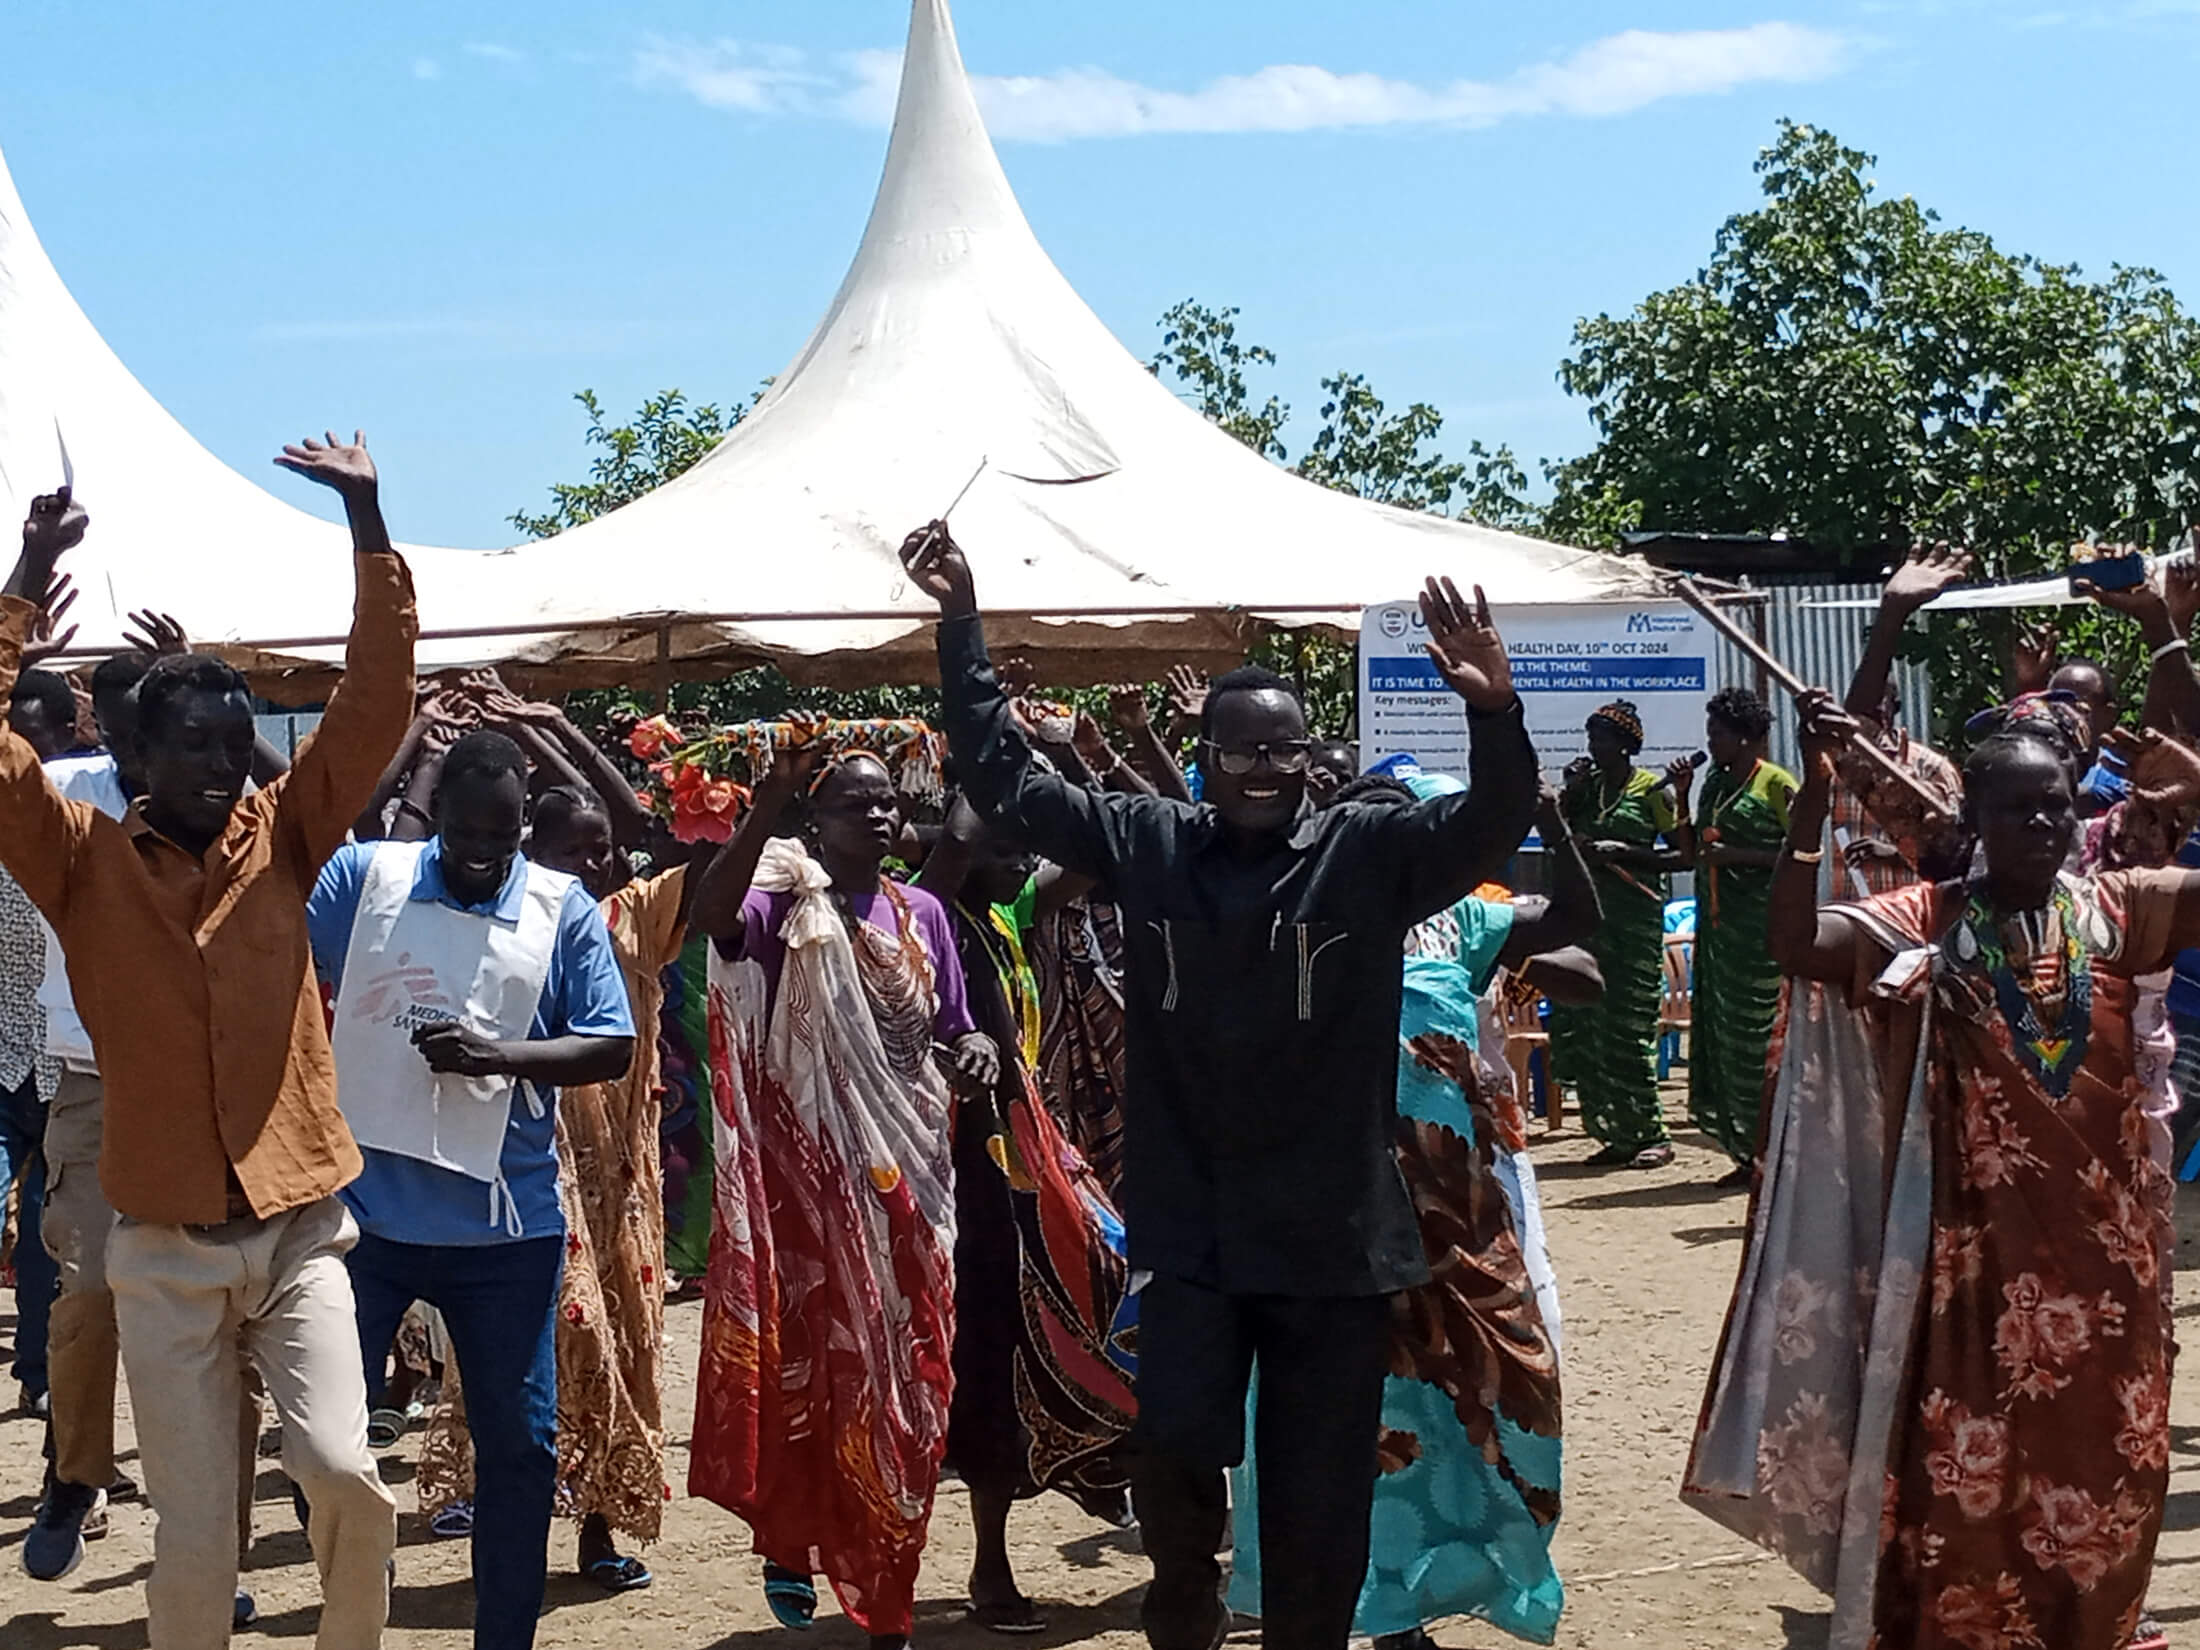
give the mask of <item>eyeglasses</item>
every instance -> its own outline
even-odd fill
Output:
[[[1203,741],[1203,747],[1210,753],[1219,771],[1230,776],[1243,776],[1265,761],[1272,771],[1285,774],[1302,773],[1310,764],[1312,741],[1301,740],[1258,744],[1249,749],[1227,749],[1209,741]]]

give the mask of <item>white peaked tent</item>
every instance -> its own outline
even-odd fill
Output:
[[[906,585],[895,552],[905,532],[940,512],[984,459],[985,472],[954,513],[998,647],[1023,650],[1053,680],[1150,677],[1175,660],[1213,661],[1240,652],[1254,619],[1355,626],[1360,605],[1404,597],[1431,571],[1482,584],[1496,603],[1639,601],[1662,587],[1645,564],[1369,503],[1302,482],[1240,445],[1181,402],[1112,336],[1051,263],[1025,220],[985,133],[944,0],[915,0],[897,111],[880,188],[856,258],[819,328],[746,421],[692,471],[622,510],[551,539],[492,553],[411,550],[423,602],[423,666],[507,660],[572,683],[774,659],[795,674],[845,682],[905,680],[929,673],[928,603]],[[0,462],[19,501],[54,481],[52,418],[39,392],[11,398],[13,383],[45,384],[67,434],[101,550],[83,561],[100,608],[84,640],[111,641],[99,575],[112,571],[117,605],[166,607],[263,670],[322,662],[347,610],[344,561],[322,548],[336,531],[262,494],[193,444],[108,353],[52,274],[0,173]],[[25,372],[44,315],[56,318],[50,358]],[[219,588],[193,569],[232,569]]]

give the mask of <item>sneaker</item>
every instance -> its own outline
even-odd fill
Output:
[[[235,1593],[233,1612],[233,1630],[240,1630],[250,1626],[257,1620],[257,1608],[254,1596],[240,1588]]]
[[[106,1532],[106,1491],[57,1481],[23,1542],[22,1565],[31,1578],[55,1582],[71,1574],[82,1562],[86,1537]]]
[[[50,1393],[44,1389],[34,1390],[27,1385],[20,1387],[19,1402],[20,1412],[26,1416],[43,1420],[50,1417]]]

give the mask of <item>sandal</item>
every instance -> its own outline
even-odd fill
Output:
[[[579,1573],[609,1594],[647,1588],[653,1583],[653,1575],[638,1559],[631,1556],[613,1554],[593,1561],[584,1566]]]
[[[2169,1638],[2159,1622],[2148,1612],[2142,1612],[2134,1630],[2134,1635],[2129,1644],[2128,1650],[2168,1650]]]
[[[966,1619],[993,1633],[1018,1636],[1044,1633],[1048,1624],[1031,1599],[1020,1596],[1011,1601],[990,1603],[970,1603],[966,1609]]]
[[[1584,1160],[1584,1166],[1600,1168],[1627,1166],[1631,1164],[1635,1155],[1635,1148],[1607,1145]]]
[[[431,1531],[440,1538],[453,1539],[470,1535],[474,1527],[474,1507],[470,1501],[456,1501],[437,1512],[430,1520]]]
[[[765,1569],[764,1590],[767,1603],[774,1617],[782,1627],[797,1631],[808,1631],[814,1624],[818,1599],[813,1579],[768,1563]]]
[[[396,1448],[408,1426],[405,1412],[392,1408],[377,1408],[370,1412],[367,1427],[367,1439],[370,1449],[380,1452]]]
[[[1674,1147],[1668,1142],[1660,1142],[1641,1149],[1629,1158],[1627,1167],[1644,1170],[1662,1168],[1671,1164],[1675,1157]]]

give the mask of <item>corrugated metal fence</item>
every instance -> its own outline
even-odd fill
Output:
[[[1764,587],[1765,602],[1754,610],[1742,605],[1730,610],[1744,629],[1761,638],[1771,653],[1804,681],[1844,693],[1862,655],[1881,588],[1875,583],[1825,583]],[[1905,662],[1895,667],[1905,726],[1921,733],[1931,728],[1930,682],[1923,665]],[[1785,695],[1774,688],[1767,696],[1775,717],[1770,750],[1774,761],[1794,772],[1800,759],[1794,715]],[[1722,640],[1716,642],[1715,679],[1719,686],[1737,685],[1758,690],[1754,665],[1737,650]],[[1830,607],[1812,604],[1848,601],[1865,605]]]

